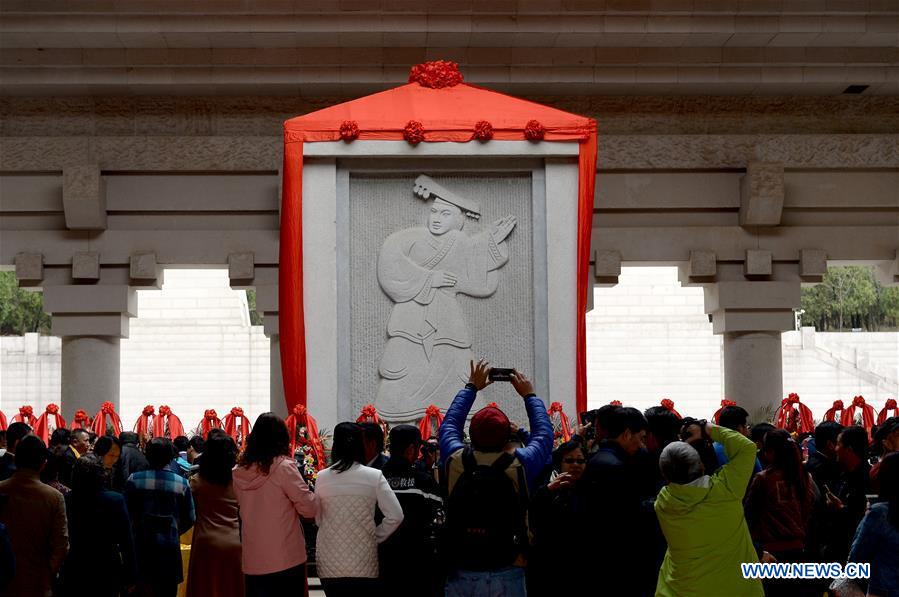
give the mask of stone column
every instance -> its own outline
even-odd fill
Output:
[[[111,336],[66,336],[62,338],[61,361],[61,401],[64,415],[69,421],[77,410],[82,409],[92,416],[98,411],[101,404],[106,401],[112,402],[119,410],[120,386],[120,338]]]
[[[728,399],[735,401],[753,415],[753,421],[759,421],[762,417],[757,416],[767,408],[776,406],[784,395],[783,388],[781,331],[758,331],[756,332],[730,332],[723,334],[723,351],[725,395]]]
[[[285,418],[288,414],[285,400],[281,365],[280,346],[280,337],[277,331],[277,316],[265,316],[265,329],[270,341],[270,405],[271,411]],[[270,330],[269,322],[270,318],[274,320],[274,329],[272,334]]]

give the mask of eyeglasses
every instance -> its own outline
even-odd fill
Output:
[[[585,464],[586,460],[583,458],[565,458],[562,462],[566,464]]]

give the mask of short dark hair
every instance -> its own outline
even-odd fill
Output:
[[[71,434],[70,430],[63,427],[57,427],[50,436],[49,446],[51,448],[59,445],[68,446]]]
[[[867,430],[860,426],[848,426],[839,434],[839,441],[845,446],[854,452],[861,460],[865,460],[867,456],[868,438]]]
[[[186,451],[189,445],[189,439],[185,436],[176,436],[172,441],[175,451],[178,452]]]
[[[140,439],[138,434],[132,431],[123,431],[119,436],[120,441],[122,445],[129,444],[135,444],[139,443]]]
[[[385,438],[383,429],[379,424],[368,422],[360,424],[366,441],[374,441],[376,444],[378,452],[382,452],[384,449]]]
[[[552,453],[552,465],[554,470],[559,471],[561,470],[562,461],[566,455],[576,450],[581,450],[586,457],[586,451],[580,440],[576,439],[572,439],[559,445]]]
[[[15,453],[15,464],[17,469],[28,469],[34,471],[39,471],[48,458],[48,451],[43,441],[38,436],[30,435],[21,439],[18,443]]]
[[[644,410],[644,415],[647,421],[649,431],[656,439],[660,450],[673,441],[677,441],[682,424],[682,419],[676,415],[670,410],[662,406],[654,406]]]
[[[150,468],[157,470],[161,470],[171,463],[174,456],[174,449],[172,441],[167,438],[161,437],[155,437],[148,442],[145,449],[145,454]]]
[[[203,453],[207,442],[199,435],[194,435],[189,441],[189,447],[195,451],[199,453]]]
[[[87,437],[88,441],[90,440],[90,432],[83,428],[79,428],[71,431],[69,443],[71,444],[75,443],[77,436],[83,435]]]
[[[210,483],[223,486],[227,486],[232,481],[232,470],[236,462],[237,454],[237,447],[232,438],[226,434],[210,434],[209,439],[204,444],[205,451],[202,451],[203,455],[199,460],[199,474],[202,479]]]
[[[16,445],[25,437],[29,435],[32,431],[32,428],[24,422],[14,422],[9,425],[7,429],[7,445],[8,451],[14,453]]]
[[[777,428],[773,425],[766,422],[761,422],[752,426],[750,430],[750,439],[754,442],[762,442],[769,431]]]
[[[344,422],[337,425],[334,430],[331,455],[332,467],[336,472],[343,472],[347,470],[355,463],[364,463],[364,435],[363,426],[355,423]]]
[[[74,497],[88,497],[104,490],[105,470],[100,457],[94,453],[90,453],[78,459],[74,465],[72,479],[72,489]]]
[[[646,419],[640,411],[632,407],[621,407],[616,410],[611,412],[607,422],[604,426],[609,439],[614,439],[623,434],[625,430],[629,430],[635,433],[648,429],[648,424]]]
[[[823,449],[829,441],[835,444],[840,434],[844,428],[841,424],[835,421],[824,421],[815,426],[814,433],[815,447],[819,450]]]
[[[101,457],[105,456],[115,444],[121,446],[120,441],[112,435],[105,435],[98,438],[93,447],[93,453]]]
[[[593,411],[595,413],[593,421],[595,428],[600,428],[606,432],[608,428],[608,421],[610,416],[622,407],[621,406],[608,404],[610,405],[605,405]]]
[[[420,446],[422,442],[421,433],[418,427],[412,425],[404,424],[392,428],[389,433],[390,441],[390,455],[393,457],[401,456],[409,446]]]
[[[743,408],[739,406],[727,406],[723,408],[719,414],[718,423],[719,426],[733,430],[742,425],[747,425],[749,416],[749,413]]]

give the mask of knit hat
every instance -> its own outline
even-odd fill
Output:
[[[488,406],[478,411],[472,418],[470,425],[470,433],[472,445],[476,450],[490,452],[502,451],[510,436],[510,421],[503,411],[498,408]]]

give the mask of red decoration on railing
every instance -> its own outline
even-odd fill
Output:
[[[571,429],[569,419],[563,410],[563,406],[561,402],[552,402],[547,412],[553,425],[554,437],[559,438],[564,442],[570,441],[571,436]],[[558,418],[559,421],[558,425],[559,431],[556,431],[556,427],[555,418]]]
[[[79,429],[83,429],[88,430],[91,428],[92,420],[85,410],[80,409],[75,412],[71,426],[71,430]]]
[[[860,395],[854,397],[851,405],[843,411],[841,424],[845,427],[854,425],[854,416],[857,407],[862,410],[862,426],[866,429],[870,441],[875,419],[875,413],[874,408],[870,405],[866,404],[864,397]]]
[[[525,138],[531,141],[539,141],[543,139],[545,135],[545,128],[538,120],[529,120],[526,125],[524,131]]]
[[[151,433],[155,416],[155,408],[151,405],[146,405],[143,409],[134,426],[133,431],[138,434],[141,442],[145,442],[152,437]]]
[[[251,430],[250,420],[245,416],[243,409],[239,407],[233,407],[228,415],[224,417],[223,422],[225,431],[235,442],[239,449],[243,450],[245,441]]]
[[[112,427],[113,433],[117,438],[122,431],[121,421],[119,416],[115,411],[113,403],[106,401],[101,406],[101,408],[94,418],[91,429],[97,436],[102,436],[107,434],[107,417],[109,418],[109,422]]]
[[[785,429],[791,433],[811,433],[814,429],[814,423],[813,416],[809,408],[805,405],[801,403],[799,395],[795,393],[791,393],[787,397],[783,399],[781,405],[778,409],[775,419],[775,426],[782,429]]]
[[[427,407],[424,417],[419,421],[419,428],[421,435],[423,441],[428,441],[429,439],[438,435],[439,429],[443,421],[443,416],[437,406],[432,404]]]
[[[293,409],[292,413],[287,417],[286,422],[290,437],[290,451],[292,455],[296,453],[296,449],[298,442],[298,434],[302,436],[303,434],[302,430],[305,429],[305,437],[300,438],[301,441],[309,441],[315,454],[316,466],[316,470],[320,470],[326,467],[325,453],[323,443],[320,437],[316,421],[308,412],[304,405],[298,404]]]
[[[179,417],[173,413],[170,407],[166,405],[161,405],[155,418],[153,424],[153,437],[166,437],[173,439],[177,437],[186,435],[181,421]]]
[[[416,145],[424,141],[424,128],[421,122],[415,120],[411,120],[407,122],[403,131],[403,137],[409,144]]]
[[[490,141],[493,137],[493,128],[490,122],[483,120],[476,122],[474,131],[473,138],[479,141]]]
[[[357,122],[354,120],[344,120],[340,127],[339,133],[342,140],[346,142],[350,142],[358,138],[359,134],[359,128]]]
[[[53,417],[53,429],[62,428],[66,428],[66,422],[60,414],[58,405],[51,403],[46,406],[45,411],[38,419],[34,427],[34,433],[43,440],[45,444],[49,444],[50,430],[50,418]]]
[[[13,417],[12,422],[21,422],[25,423],[33,428],[38,420],[33,413],[33,407],[29,405],[19,407],[18,414]]]
[[[839,412],[840,414],[840,419],[841,421],[845,411],[844,404],[842,400],[835,400],[832,405],[832,407],[825,412],[823,420],[826,421],[836,421],[836,413]]]
[[[463,76],[460,71],[457,63],[450,61],[439,60],[427,62],[413,66],[410,71],[409,79],[409,83],[417,83],[424,87],[438,89],[448,87],[452,87],[463,82]]]
[[[215,410],[213,409],[208,409],[204,411],[204,416],[197,427],[197,432],[203,439],[207,439],[208,434],[211,429],[222,429],[223,425],[221,419],[219,419]]]
[[[675,410],[673,401],[667,398],[661,400],[660,405],[664,408],[672,413],[679,418],[684,418]]]
[[[722,399],[720,403],[720,407],[713,415],[713,421],[718,425],[719,418],[721,413],[724,408],[731,406],[737,406],[737,403],[734,401],[726,399]]]
[[[891,398],[886,400],[884,407],[880,412],[877,419],[877,424],[881,425],[891,416],[895,417],[899,416],[899,408],[897,408],[897,403],[896,399]],[[890,415],[890,411],[892,411],[893,415]]]

